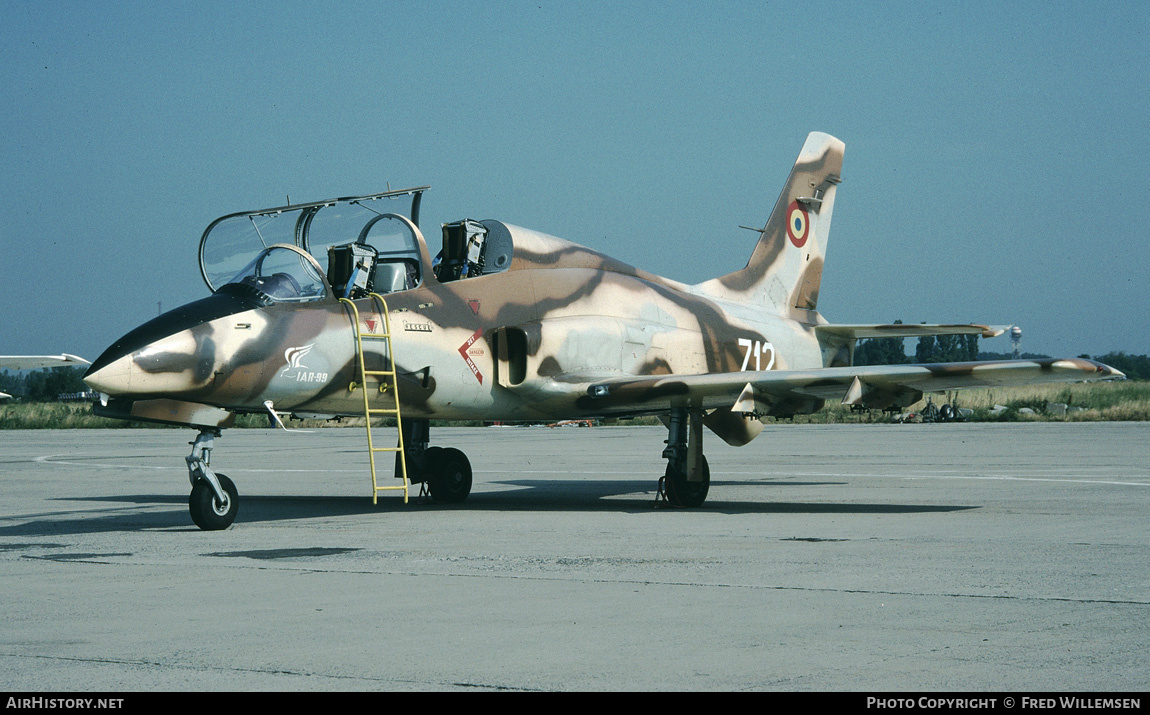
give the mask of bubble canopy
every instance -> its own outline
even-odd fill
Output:
[[[202,276],[210,291],[215,292],[225,285],[268,278],[276,273],[285,273],[299,284],[300,293],[293,300],[315,300],[323,297],[326,289],[323,276],[327,271],[328,247],[346,243],[375,244],[380,253],[410,254],[418,261],[419,249],[415,236],[422,193],[429,186],[228,214],[213,221],[204,232],[200,242],[199,261]],[[386,210],[386,200],[396,200],[411,196],[410,218]],[[292,289],[289,282],[287,289],[274,286],[284,297],[268,294],[276,300],[285,300]],[[308,256],[285,249],[295,246]],[[290,269],[270,271],[277,266]],[[279,244],[276,251],[267,250]]]

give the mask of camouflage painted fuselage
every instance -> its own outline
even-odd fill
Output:
[[[557,419],[614,412],[602,406],[582,405],[572,386],[620,376],[690,374],[823,366],[824,354],[811,328],[821,321],[813,311],[803,311],[808,323],[757,310],[639,270],[591,250],[530,230],[506,226],[514,242],[514,256],[506,272],[440,283],[436,278],[421,234],[422,282],[417,288],[386,295],[402,406],[406,417],[501,420]],[[94,365],[88,380],[107,394],[140,402],[164,399],[217,407],[234,412],[262,412],[267,399],[280,411],[340,415],[363,414],[362,396],[348,387],[360,381],[352,310],[331,295],[313,302],[250,306],[235,297],[218,293],[153,320],[117,342]],[[357,299],[362,335],[382,335],[385,324],[373,298]],[[387,367],[388,361],[383,341],[363,341],[368,370]],[[182,322],[195,324],[164,334]]]

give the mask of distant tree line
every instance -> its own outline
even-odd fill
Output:
[[[908,362],[904,347],[905,338],[876,338],[860,340],[856,345],[854,355],[854,365],[875,365],[904,364]],[[895,320],[894,324],[902,324],[902,320]]]
[[[978,347],[979,335],[939,335],[937,336],[923,336],[919,338],[915,356],[915,363],[958,362],[974,361],[978,359]]]
[[[875,365],[917,363],[960,362],[977,360],[979,355],[978,345],[979,335],[939,335],[919,337],[913,359],[907,356],[905,350],[905,338],[878,338],[862,340],[856,345],[854,365]],[[895,320],[894,324],[902,324],[902,320]]]
[[[16,373],[0,372],[0,391],[28,401],[56,401],[60,394],[81,392],[88,389],[81,379],[86,368],[68,367],[56,367],[47,369],[26,371]]]
[[[1125,373],[1128,379],[1145,380],[1150,380],[1150,355],[1129,355],[1123,351],[1119,351],[1093,357],[1087,354],[1080,355],[1079,357],[1096,360],[1116,368]]]

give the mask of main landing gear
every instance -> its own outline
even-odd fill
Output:
[[[659,481],[659,494],[664,495],[669,505],[677,507],[697,507],[703,504],[708,494],[710,480],[709,467],[702,451],[702,411],[683,408],[672,408],[668,422],[668,434],[667,445],[662,454],[668,461],[664,477]]]
[[[192,445],[192,452],[185,460],[188,466],[192,489],[189,499],[189,509],[193,522],[202,530],[223,530],[232,524],[238,512],[238,492],[233,482],[226,475],[214,472],[209,466],[211,451],[214,445],[214,438],[221,435],[220,429],[202,429]]]
[[[710,478],[709,466],[702,452],[702,411],[683,408],[672,408],[668,422],[668,438],[662,455],[668,461],[664,477],[659,480],[659,492],[672,507],[697,507],[703,504],[709,492]],[[410,482],[424,484],[432,500],[438,503],[460,503],[466,500],[472,488],[472,469],[467,457],[458,449],[429,446],[429,420],[409,420],[404,422],[404,444]],[[189,499],[189,509],[193,522],[202,530],[220,530],[228,528],[234,521],[238,512],[238,489],[226,475],[214,472],[209,465],[215,437],[222,435],[218,428],[204,428],[192,443],[192,453],[186,458],[192,490]],[[398,453],[396,459],[397,475],[401,474]]]
[[[403,425],[403,435],[409,480],[414,483],[423,483],[432,500],[438,503],[460,503],[466,500],[470,493],[473,481],[471,465],[463,452],[457,449],[429,446],[429,420],[404,420]],[[400,467],[397,454],[396,470],[398,477]]]

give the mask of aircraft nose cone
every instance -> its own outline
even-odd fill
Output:
[[[143,399],[178,396],[184,398],[191,392],[204,389],[210,382],[217,367],[226,359],[216,341],[219,329],[211,324],[229,316],[254,310],[258,306],[245,298],[216,293],[211,296],[170,311],[139,326],[116,340],[89,368],[83,379],[91,388],[109,395],[130,396]],[[233,327],[229,324],[224,332],[230,336]]]
[[[91,389],[111,396],[122,395],[129,393],[132,373],[132,361],[129,355],[95,369],[96,364],[85,373],[83,380]]]
[[[163,337],[153,342],[123,339],[108,349],[88,370],[82,379],[93,389],[111,396],[143,398],[150,397],[172,396],[202,386],[212,374],[212,350],[200,350],[192,331],[184,330]]]

